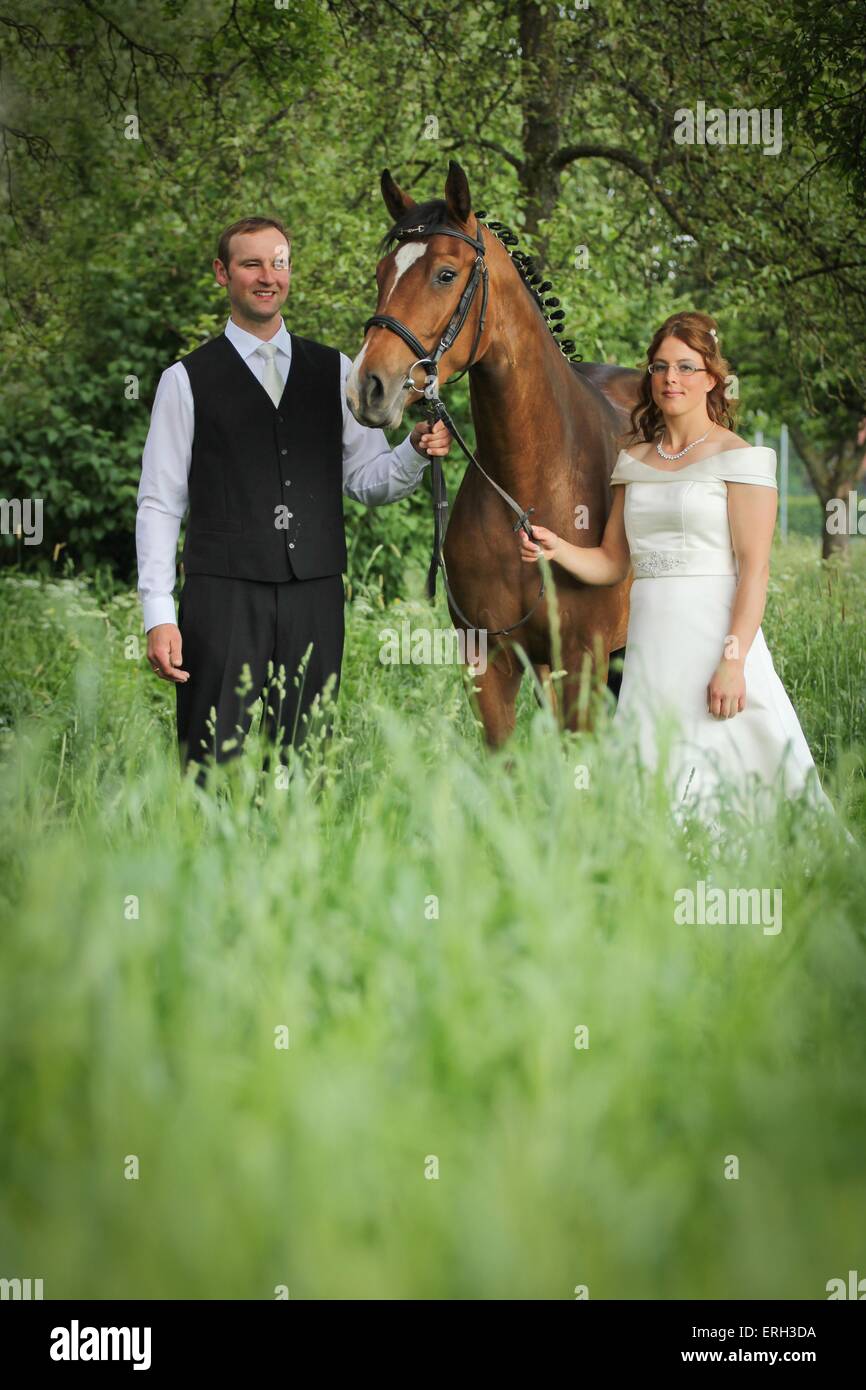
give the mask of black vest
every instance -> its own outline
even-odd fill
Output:
[[[292,334],[291,366],[278,408],[224,333],[181,359],[190,379],[194,403],[194,434],[189,481],[189,514],[182,558],[185,572],[267,581],[315,578],[344,572],[347,564],[343,509],[341,366],[339,351]]]

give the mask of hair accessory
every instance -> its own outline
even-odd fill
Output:
[[[710,328],[709,332],[712,337],[717,340],[718,336],[717,332],[714,328]]]

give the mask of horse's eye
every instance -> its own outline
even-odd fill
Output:
[[[456,272],[451,269],[442,269],[436,277],[438,282],[444,284],[451,283],[456,277]]]

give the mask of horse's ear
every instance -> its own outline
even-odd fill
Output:
[[[447,207],[452,218],[462,223],[467,222],[471,211],[471,200],[468,180],[461,166],[455,160],[450,160],[448,174],[445,187],[445,195]]]
[[[389,170],[386,169],[382,171],[380,183],[382,194],[387,208],[394,222],[398,221],[409,208],[416,206],[415,200],[401,190],[392,177]]]

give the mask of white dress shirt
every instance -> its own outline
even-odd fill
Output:
[[[142,605],[145,632],[158,623],[176,623],[174,597],[179,532],[188,504],[188,483],[194,431],[194,402],[189,376],[181,361],[163,371],[155,395],[150,425],[143,453],[136,525],[139,595]],[[341,384],[343,460],[343,490],[346,495],[369,506],[391,503],[413,492],[430,458],[415,451],[408,436],[392,451],[382,430],[360,426],[348,408],[344,387],[352,365],[348,357],[341,353]],[[266,363],[255,351],[263,341],[228,319],[225,335],[260,382]],[[271,340],[278,348],[274,361],[285,385],[291,361],[291,337],[282,319],[278,330]]]

